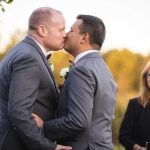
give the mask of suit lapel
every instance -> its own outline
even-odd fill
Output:
[[[30,44],[34,47],[35,47],[35,48],[42,58],[43,61],[46,66],[47,69],[52,79],[52,84],[53,82],[54,88],[57,96],[58,98],[58,91],[55,81],[53,74],[47,60],[45,56],[40,48],[35,41],[31,38],[27,36],[26,36],[24,40],[26,42]]]

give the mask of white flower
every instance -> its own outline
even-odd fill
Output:
[[[54,70],[54,66],[52,62],[49,62],[50,67],[53,73]]]
[[[60,73],[60,77],[65,78],[66,78],[67,74],[68,75],[70,68],[68,67],[61,69]]]
[[[69,66],[62,69],[61,69],[60,73],[60,77],[63,78],[65,79],[63,80],[66,80],[69,74],[71,67],[72,69],[73,64],[72,60],[69,60]]]

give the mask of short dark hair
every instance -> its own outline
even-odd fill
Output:
[[[78,14],[77,19],[82,19],[83,21],[84,22],[80,25],[79,30],[80,28],[80,32],[81,34],[86,33],[88,33],[90,37],[89,36],[90,44],[95,44],[99,46],[100,49],[104,41],[106,32],[105,26],[103,22],[100,18],[94,16],[88,15],[79,15]]]

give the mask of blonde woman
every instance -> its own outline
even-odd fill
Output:
[[[120,129],[119,136],[119,140],[122,145],[127,149],[125,150],[145,150],[145,143],[150,141],[150,61],[148,61],[141,74],[141,87],[142,91],[139,96],[130,100],[122,123]]]

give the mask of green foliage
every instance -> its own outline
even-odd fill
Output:
[[[5,10],[3,5],[2,2],[9,4],[13,2],[13,0],[0,0],[0,8],[3,13]]]
[[[148,58],[140,54],[135,54],[131,52],[132,51],[126,49],[120,50],[116,50],[114,49],[104,54],[104,58],[106,61],[111,70],[113,75],[117,82],[119,86],[119,91],[124,94],[128,93],[130,91],[134,92],[135,91],[139,90],[139,83],[140,71],[142,70],[143,66],[144,65],[146,60],[148,60]]]

